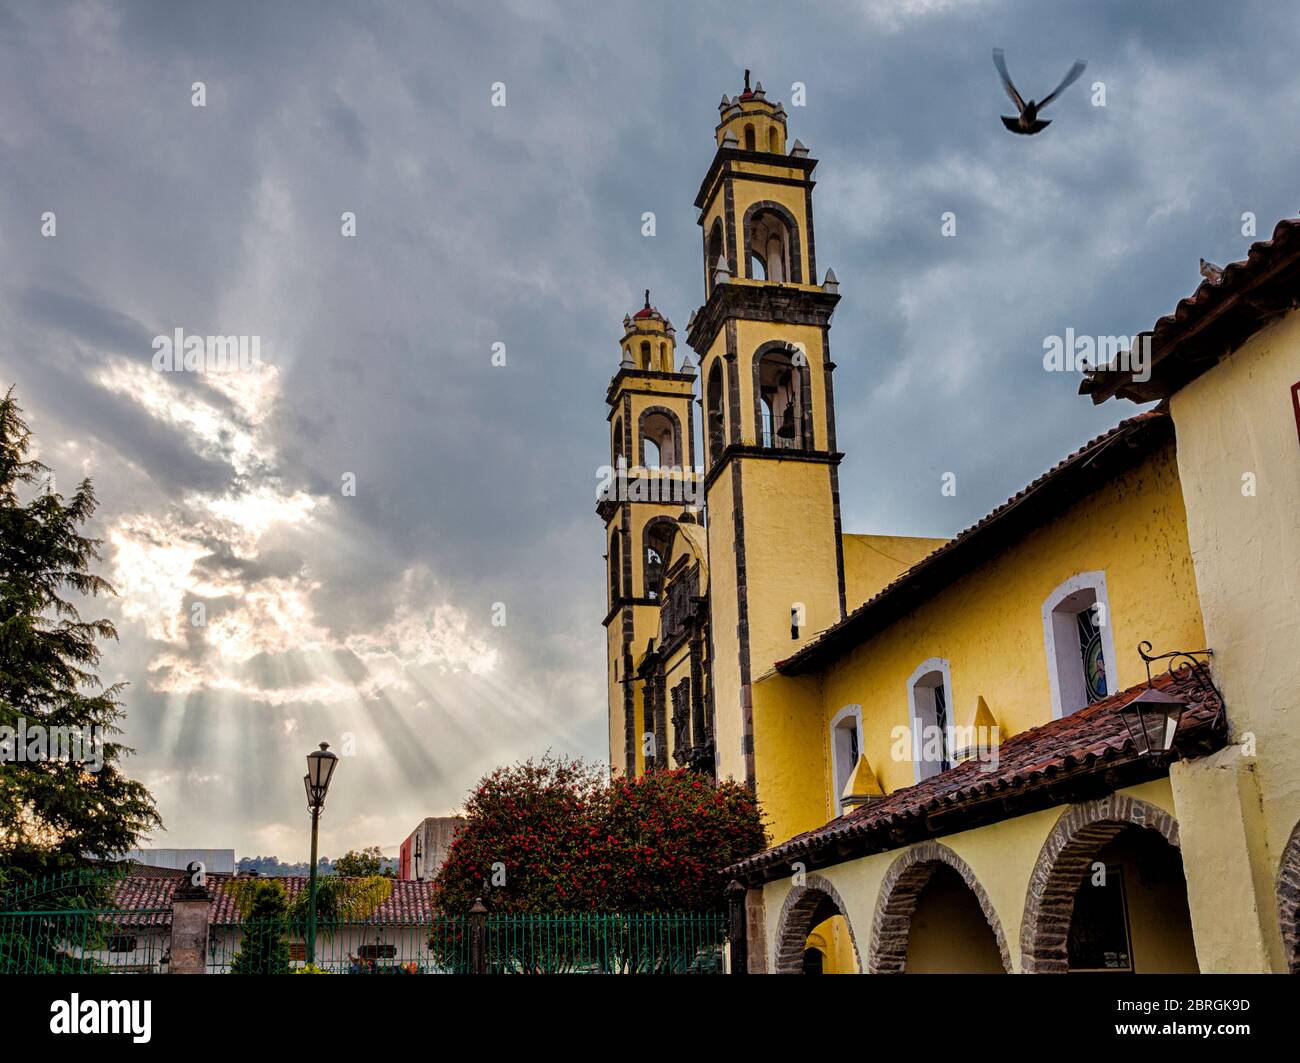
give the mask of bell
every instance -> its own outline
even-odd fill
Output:
[[[783,415],[782,423],[776,434],[780,437],[786,439],[793,439],[796,435],[796,430],[794,413],[793,400],[789,399]]]

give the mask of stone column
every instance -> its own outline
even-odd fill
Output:
[[[195,885],[187,877],[174,891],[172,901],[170,958],[168,974],[206,974],[209,928],[209,894],[206,886]]]
[[[1231,745],[1210,756],[1171,764],[1170,775],[1198,964],[1202,973],[1283,973],[1287,968],[1271,946],[1271,925],[1274,920],[1273,884],[1268,869],[1261,802],[1252,761],[1243,755],[1241,746]]]

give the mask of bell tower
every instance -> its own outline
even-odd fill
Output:
[[[845,588],[837,469],[842,456],[836,448],[829,327],[839,296],[835,274],[829,270],[818,284],[812,202],[814,160],[798,139],[787,149],[787,116],[781,104],[767,100],[761,81],[751,89],[747,70],[744,90],[732,100],[723,95],[715,131],[716,151],[695,201],[702,227],[706,299],[687,325],[689,345],[698,353],[704,413],[705,469],[711,623],[717,650],[713,674],[719,775],[756,783],[752,681],[845,615]]]
[[[651,305],[648,290],[643,308],[624,318],[620,365],[606,392],[610,429],[610,477],[602,483],[596,511],[605,523],[608,605],[604,623],[607,632],[610,770],[635,775],[646,768],[642,737],[648,731],[656,731],[653,705],[647,710],[644,684],[637,676],[637,665],[658,631],[668,548],[678,517],[700,503],[694,439],[694,366],[687,361],[675,369],[676,333],[670,321]],[[659,737],[661,764],[668,747]]]

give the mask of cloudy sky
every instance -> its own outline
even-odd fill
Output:
[[[1255,213],[1261,238],[1297,207],[1300,25],[1269,4],[1049,5],[1009,0],[861,0],[855,3],[159,3],[0,6],[0,382],[13,384],[62,491],[89,474],[103,502],[94,526],[119,597],[102,605],[122,636],[106,653],[105,677],[127,679],[129,769],[155,792],[167,829],[153,843],[305,857],[302,757],[318,740],[351,741],[323,821],[322,852],[378,843],[391,851],[423,816],[451,812],[474,780],[494,764],[550,749],[599,759],[605,754],[602,535],[592,500],[607,441],[603,392],[617,365],[620,321],[646,288],[680,328],[704,294],[693,196],[712,156],[716,104],[750,66],[820,163],[816,193],[818,265],[835,267],[843,297],[833,332],[846,531],[951,536],[1128,410],[1076,398],[1076,376],[1042,371],[1045,336],[1131,334],[1149,326],[1196,286],[1198,257],[1222,263],[1244,255],[1243,212]],[[153,337],[174,331],[259,336],[264,366],[258,374],[156,374]],[[1088,71],[1047,113],[1056,122],[1038,138],[1012,137],[997,119],[1009,109],[989,58],[999,44],[1024,95],[1042,97],[1079,55]],[[943,472],[958,474],[956,497],[939,493]],[[492,83],[505,83],[506,107],[491,107]],[[790,106],[793,83],[806,84],[806,107]],[[956,213],[957,236],[940,235],[945,211]],[[344,211],[356,214],[356,237],[340,234]],[[656,213],[656,235],[642,236],[643,212]]]

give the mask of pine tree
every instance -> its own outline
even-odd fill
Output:
[[[251,887],[241,899],[239,905],[243,919],[243,936],[240,947],[231,964],[230,974],[290,974],[290,956],[287,932],[288,903],[283,886],[271,880],[251,880]]]
[[[133,751],[110,738],[120,733],[122,684],[102,685],[97,674],[101,640],[117,638],[113,624],[107,619],[83,620],[75,601],[114,593],[111,585],[89,569],[99,558],[100,541],[83,536],[80,530],[97,508],[91,481],[83,480],[67,500],[53,489],[46,466],[30,458],[31,434],[11,389],[0,402],[0,746],[7,758],[0,762],[0,891],[36,877],[85,866],[88,859],[108,859],[120,854],[161,823],[150,791],[123,775],[119,762]],[[17,731],[34,727],[67,729],[101,740],[102,766],[65,759],[18,757]]]

